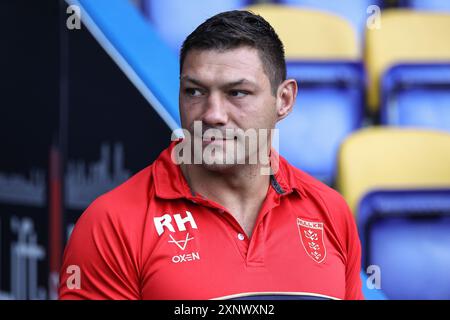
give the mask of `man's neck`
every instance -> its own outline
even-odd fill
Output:
[[[192,190],[208,199],[216,202],[226,208],[240,224],[249,237],[250,236],[260,209],[265,199],[270,182],[270,176],[261,174],[260,165],[238,165],[223,171],[217,171],[209,170],[200,165],[181,165],[182,171]]]

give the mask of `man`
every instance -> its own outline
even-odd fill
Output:
[[[295,102],[298,87],[294,79],[287,79],[283,46],[272,27],[261,17],[246,11],[232,11],[216,15],[199,26],[185,41],[181,50],[179,106],[185,137],[182,141],[175,141],[149,166],[120,186],[95,200],[79,219],[66,249],[60,280],[60,299],[187,299],[240,298],[265,296],[316,299],[362,299],[360,277],[360,245],[353,217],[344,201],[338,193],[290,165],[271,148],[275,124],[289,114]]]

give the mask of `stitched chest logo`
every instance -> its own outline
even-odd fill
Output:
[[[188,262],[191,261],[200,260],[200,256],[199,251],[185,252],[186,249],[192,250],[193,248],[189,246],[189,242],[194,239],[187,230],[187,225],[190,225],[191,231],[198,228],[193,216],[191,212],[185,210],[186,214],[185,217],[178,213],[173,215],[165,214],[160,217],[154,217],[154,222],[155,228],[159,236],[163,235],[165,231],[169,231],[169,238],[168,242],[178,248],[178,254],[173,256],[171,259],[172,263]]]
[[[311,259],[318,263],[322,263],[325,259],[326,255],[326,249],[324,241],[324,234],[323,223],[319,222],[312,222],[304,220],[297,218],[297,224],[302,244],[306,252]]]
[[[179,240],[173,239],[175,238],[171,235],[169,235],[169,236],[171,240],[167,242],[172,243],[173,243],[183,251],[185,250],[188,243],[188,241],[195,239],[193,237],[189,237],[189,233],[187,233],[185,237],[185,239]]]

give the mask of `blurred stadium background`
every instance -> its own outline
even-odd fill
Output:
[[[178,127],[178,53],[181,42],[203,20],[221,11],[248,8],[270,21],[285,43],[289,75],[300,82],[297,106],[291,115],[280,124],[280,153],[292,163],[336,189],[345,197],[354,213],[363,247],[361,274],[366,299],[450,299],[450,0],[288,0],[266,1],[236,0],[57,0],[47,1],[1,0],[0,5],[0,26],[4,45],[0,51],[2,97],[0,123],[1,140],[0,175],[0,299],[55,299],[62,251],[76,220],[90,202],[153,161],[169,142],[172,129]],[[69,4],[81,9],[81,29],[74,28],[74,13]]]

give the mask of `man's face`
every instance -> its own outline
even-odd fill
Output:
[[[270,134],[270,129],[274,128],[277,120],[276,99],[272,92],[270,81],[263,68],[262,62],[256,49],[244,46],[233,49],[221,51],[215,50],[192,50],[186,55],[180,77],[180,85],[179,102],[182,127],[190,132],[193,141],[205,148],[214,149],[213,154],[208,156],[223,160],[227,151],[230,152],[232,145],[234,151],[244,146],[246,160],[259,149],[249,148],[250,144],[243,139],[230,138],[228,133],[232,130],[241,129],[245,132],[250,128],[258,134],[264,128]],[[211,128],[218,129],[222,134],[224,139],[217,139],[213,141],[202,133]],[[231,166],[230,164],[218,165],[208,165],[209,170],[222,170]],[[196,135],[194,133],[194,124],[199,120],[203,131]],[[203,157],[208,153],[203,153]]]

